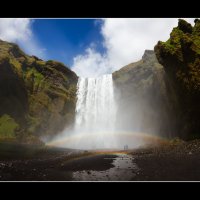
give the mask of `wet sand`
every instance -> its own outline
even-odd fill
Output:
[[[140,169],[139,174],[132,179],[134,181],[200,181],[200,140],[195,140],[187,142],[183,142],[176,144],[170,144],[158,147],[146,148],[136,150],[130,153],[135,159],[135,161]]]
[[[97,151],[90,151],[78,150],[59,148],[55,148],[43,146],[37,146],[21,145],[9,143],[0,143],[0,181],[74,181],[73,173],[77,171],[88,170],[100,170],[104,171],[113,167],[112,160],[117,157],[117,156],[104,152],[104,153]]]
[[[3,181],[179,181],[200,180],[200,140],[190,141],[192,142],[165,145],[157,147],[140,148],[136,150],[122,151],[87,151],[67,149],[43,147],[17,147],[10,147],[6,146],[6,149],[0,147],[0,180]]]
[[[55,148],[42,150],[40,148],[40,153],[36,153],[19,159],[19,155],[15,155],[12,160],[11,156],[5,159],[0,157],[0,181],[99,181],[122,180],[129,180],[134,175],[132,165],[132,156],[130,156],[125,153],[111,152],[87,151],[64,149],[60,149]]]
[[[133,163],[133,157],[124,153],[115,153],[117,154],[109,155],[99,155],[101,156],[97,159],[103,159],[105,163],[109,161],[112,166],[106,169],[102,170],[93,167],[88,170],[79,170],[74,172],[73,175],[73,180],[78,181],[130,181],[136,174],[138,170],[138,169],[137,165]]]

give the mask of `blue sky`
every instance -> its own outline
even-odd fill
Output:
[[[39,44],[45,49],[45,59],[57,60],[64,63],[70,67],[73,63],[73,58],[77,55],[82,53],[87,48],[95,41],[97,51],[103,52],[104,50],[102,43],[103,38],[100,32],[100,27],[101,23],[100,20],[90,19],[83,19],[85,20],[79,19],[35,19],[32,22],[32,31]]]
[[[115,19],[111,18],[101,19],[39,19],[17,18],[0,18],[0,39],[11,42],[18,43],[21,48],[29,55],[34,55],[45,60],[56,60],[62,62],[73,70],[78,76],[85,77],[96,77],[104,74],[111,73],[130,63],[140,60],[146,49],[153,50],[158,41],[165,41],[169,38],[171,30],[178,25],[178,18],[131,18]],[[188,17],[186,20],[194,25],[194,19]]]

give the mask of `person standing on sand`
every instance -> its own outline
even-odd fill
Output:
[[[128,145],[124,145],[124,150],[128,150]]]

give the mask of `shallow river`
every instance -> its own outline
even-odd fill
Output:
[[[135,163],[134,162],[134,158],[131,156],[126,154],[122,154],[121,153],[117,154],[114,155],[117,155],[116,159],[115,157],[112,164],[115,166],[107,170],[103,171],[86,170],[73,172],[73,180],[76,181],[130,181],[138,172],[139,174],[139,169]],[[114,158],[103,158],[106,159],[112,159]]]

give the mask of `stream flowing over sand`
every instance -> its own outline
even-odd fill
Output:
[[[90,170],[88,171],[85,170],[81,171],[77,171],[73,173],[73,180],[76,181],[128,181],[133,179],[139,171],[139,169],[135,163],[133,162],[134,158],[132,156],[125,154],[115,154],[118,156],[112,161],[113,167],[107,170],[101,171]],[[114,159],[112,158],[103,158],[106,159]]]

